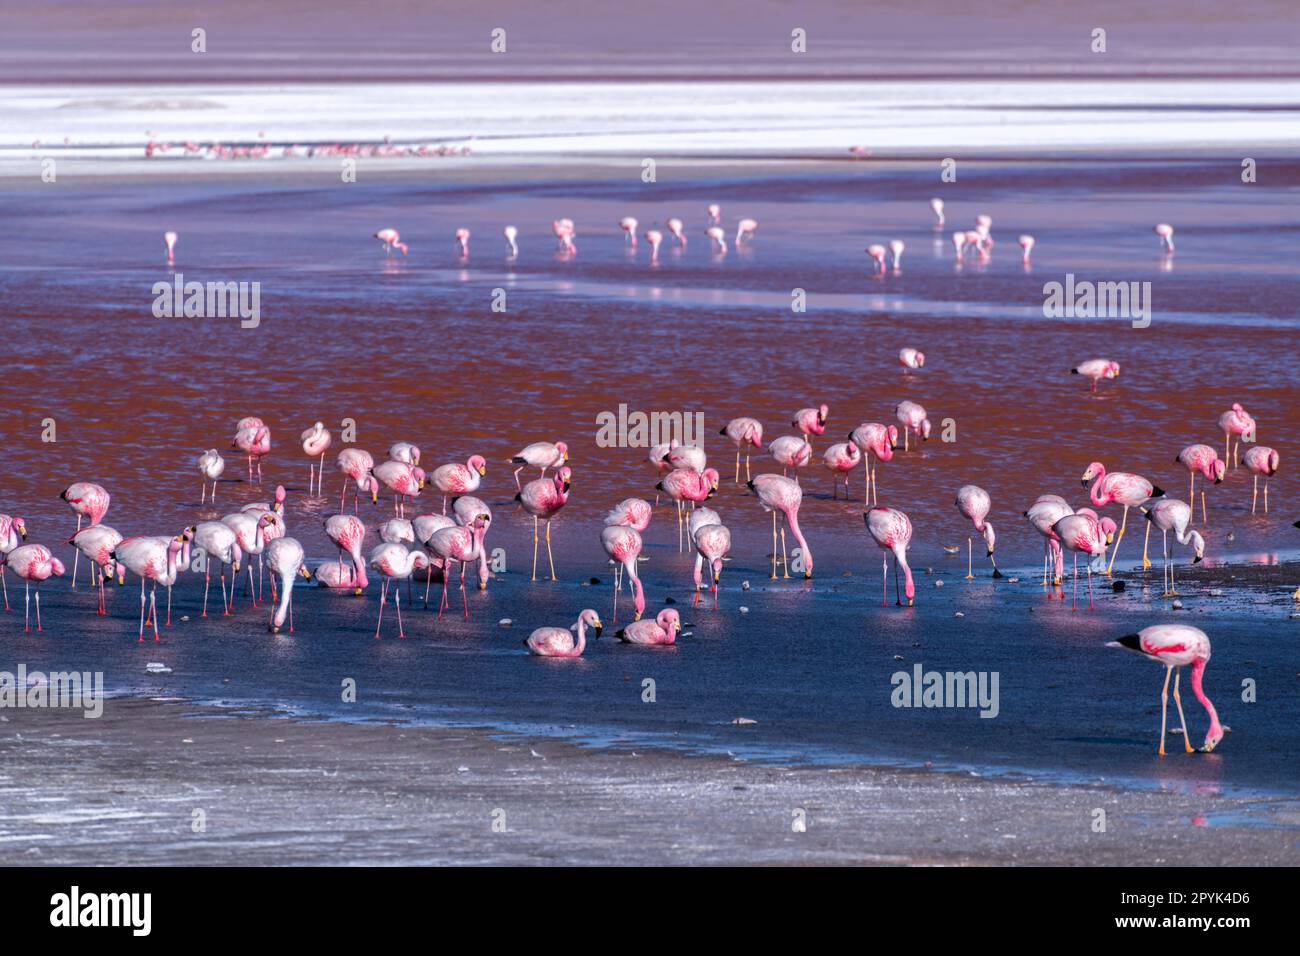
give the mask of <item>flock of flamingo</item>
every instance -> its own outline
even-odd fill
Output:
[[[346,446],[334,459],[343,480],[337,513],[324,518],[324,534],[338,547],[338,558],[308,570],[302,545],[286,533],[284,486],[277,486],[273,500],[248,504],[218,520],[200,521],[173,535],[127,537],[104,523],[111,494],[97,483],[75,481],[60,494],[77,518],[73,558],[73,588],[80,557],[86,556],[99,614],[107,614],[104,582],[133,573],[141,579],[138,641],[149,625],[159,641],[156,589],[167,589],[166,627],[171,625],[171,588],[201,548],[204,579],[203,617],[207,616],[213,566],[217,567],[225,616],[233,614],[236,580],[244,566],[253,607],[263,604],[264,563],[271,571],[270,631],[293,630],[292,586],[299,575],[329,588],[365,593],[369,570],[381,577],[376,639],[390,598],[402,639],[401,584],[424,572],[426,609],[433,579],[441,580],[438,619],[449,608],[448,585],[458,569],[464,619],[470,618],[465,566],[476,565],[479,590],[486,590],[490,577],[486,536],[494,520],[491,508],[477,495],[488,464],[479,454],[424,472],[419,446],[405,441],[394,443],[381,463],[361,449]],[[1084,556],[1091,610],[1093,570],[1109,576],[1132,508],[1147,519],[1142,568],[1148,568],[1151,527],[1161,531],[1165,596],[1176,594],[1170,534],[1200,562],[1206,543],[1194,526],[1196,478],[1201,475],[1201,519],[1207,521],[1206,483],[1222,483],[1229,469],[1244,466],[1255,478],[1252,514],[1259,503],[1259,478],[1264,478],[1263,510],[1268,511],[1268,481],[1279,469],[1278,451],[1256,443],[1257,422],[1239,403],[1218,419],[1225,441],[1223,458],[1208,444],[1187,445],[1174,458],[1190,472],[1189,501],[1172,498],[1144,477],[1091,463],[1081,476],[1090,504],[1075,510],[1060,494],[1043,494],[1021,513],[1044,539],[1042,586],[1063,599],[1064,552],[1073,554],[1073,610],[1078,609],[1078,559]],[[914,605],[916,590],[907,557],[913,525],[905,512],[879,504],[878,468],[894,458],[901,432],[905,453],[911,439],[928,440],[932,427],[924,406],[905,400],[895,407],[895,423],[863,422],[823,450],[821,460],[848,498],[850,475],[861,464],[865,473],[864,526],[882,555],[882,606],[888,605],[889,555],[893,554],[896,604]],[[814,460],[813,440],[829,428],[830,408],[823,403],[794,412],[789,433],[767,442],[766,451],[782,473],[751,474],[751,453],[764,447],[764,424],[752,417],[733,418],[720,432],[736,447],[734,485],[740,485],[742,451],[746,485],[772,520],[771,579],[790,578],[786,527],[799,545],[797,571],[811,579],[815,559],[798,519],[803,493],[798,472]],[[721,573],[733,540],[717,511],[705,505],[718,492],[721,479],[701,448],[673,442],[650,449],[649,460],[657,474],[656,492],[673,500],[679,551],[694,550],[694,604],[707,585],[716,609]],[[635,620],[617,632],[624,643],[672,645],[683,624],[671,606],[643,621],[646,601],[637,568],[654,505],[634,496],[616,503],[605,518],[600,540],[614,568],[613,622],[625,583],[631,589]],[[565,442],[535,441],[523,447],[511,461],[518,505],[533,521],[533,582],[537,580],[540,541],[545,538],[550,580],[556,580],[550,525],[569,499],[574,479]],[[1212,750],[1224,733],[1201,684],[1211,645],[1205,633],[1186,625],[1162,624],[1111,642],[1163,664],[1167,670],[1162,700],[1166,707],[1169,676],[1190,665],[1193,690],[1210,714],[1211,725],[1203,750]],[[6,610],[10,610],[4,571],[11,569],[26,582],[25,630],[30,630],[32,598],[40,632],[40,582],[65,573],[65,566],[45,544],[20,544],[28,529],[20,516],[0,515],[0,576]],[[571,628],[539,627],[523,642],[531,655],[576,658],[584,653],[589,629],[598,638],[604,625],[595,609],[586,608]],[[990,494],[976,485],[958,488],[954,505],[983,540],[994,578],[998,576]],[[261,418],[240,419],[230,446],[247,458],[248,482],[261,485],[263,461],[271,452],[271,430]],[[301,449],[310,462],[308,495],[320,497],[332,433],[320,421],[301,433]],[[393,496],[393,516],[378,523],[379,544],[366,555],[362,547],[370,531],[359,515],[362,494],[376,504],[383,488]],[[214,507],[225,460],[214,447],[197,456],[202,502]],[[980,216],[974,230],[953,233],[957,254],[990,254],[992,218]],[[1071,369],[1092,382],[1119,377],[1119,363],[1099,357]],[[707,206],[709,240],[725,255],[728,236],[717,204]],[[558,219],[552,226],[563,255],[576,252],[574,223]],[[441,511],[408,515],[427,486],[442,496]],[[395,229],[376,232],[387,253],[410,251]],[[902,348],[898,360],[910,372],[924,368],[925,355],[915,348]],[[753,238],[758,223],[742,218],[735,229],[736,245]],[[630,217],[619,222],[629,246],[636,247],[638,222]],[[680,219],[669,219],[667,229],[682,248],[688,242]],[[518,230],[510,225],[504,231],[510,257],[518,256]],[[1155,227],[1167,254],[1173,254],[1172,226]],[[651,229],[643,235],[656,258],[664,236]],[[455,236],[462,255],[468,256],[470,231],[460,228]],[[885,247],[873,245],[867,252],[884,272]],[[175,262],[176,233],[165,233],[168,262]],[[1122,506],[1120,524],[1096,509]],[[968,578],[974,578],[972,538],[968,538]],[[1173,693],[1187,740],[1176,675]],[[537,468],[540,476],[521,484],[520,472]],[[1026,235],[1019,240],[1027,259],[1035,241]],[[943,226],[943,202],[935,199],[931,206]],[[895,269],[904,248],[891,244]],[[352,514],[345,510],[351,488]]]

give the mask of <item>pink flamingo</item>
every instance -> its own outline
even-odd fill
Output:
[[[679,614],[674,608],[663,609],[654,619],[636,621],[617,631],[615,636],[624,643],[646,646],[658,646],[673,645],[682,627]]]
[[[379,487],[379,483],[373,473],[374,459],[369,453],[359,449],[345,448],[339,452],[336,461],[336,467],[345,476],[340,498],[340,510],[344,507],[348,481],[355,481],[357,491],[354,494],[354,514],[357,510],[359,492],[368,491],[372,498],[372,504],[377,503]]]
[[[170,600],[171,587],[175,584],[179,569],[178,565],[183,549],[192,534],[188,529],[185,534],[172,537],[160,536],[134,537],[126,539],[119,543],[110,556],[114,562],[139,576],[141,581],[140,616],[138,642],[142,642],[146,620],[145,580],[154,582],[150,591],[148,616],[153,625],[155,642],[160,640],[157,624],[156,601],[156,589],[159,583],[168,589],[168,609],[167,626],[170,626]]]
[[[923,440],[928,440],[931,430],[931,424],[925,408],[917,403],[910,401],[903,401],[896,408],[896,417],[902,428],[905,441],[904,450],[908,451],[908,433],[914,434]]]
[[[619,222],[620,228],[625,232],[625,244],[628,244],[631,248],[635,249],[637,245],[636,231],[638,224],[638,220],[632,217],[625,217]]]
[[[787,474],[789,468],[797,469],[807,466],[811,460],[813,450],[811,444],[806,436],[780,436],[772,441],[769,445],[769,451],[775,461],[783,467],[783,475]]]
[[[992,523],[985,520],[991,508],[991,498],[985,490],[975,485],[965,485],[958,489],[955,504],[960,513],[973,522],[975,530],[984,537],[987,548],[987,554],[993,566],[993,578],[1002,577],[994,558],[994,552],[996,537]],[[968,572],[967,579],[973,579],[973,560],[971,539],[968,535]]]
[[[40,617],[39,584],[53,575],[62,575],[65,571],[64,565],[46,547],[36,544],[18,546],[6,556],[6,565],[25,581],[26,607],[24,633],[29,632],[31,593],[31,582],[36,581],[36,606],[37,632],[43,631]]]
[[[703,473],[707,466],[707,456],[703,449],[693,445],[680,445],[673,441],[663,459],[672,469],[684,468]]]
[[[604,526],[601,533],[601,543],[609,558],[615,563],[616,571],[614,583],[613,623],[617,623],[617,603],[621,584],[616,570],[623,569],[631,580],[634,594],[635,620],[640,620],[645,608],[644,594],[637,568],[638,559],[643,549],[643,541],[641,535],[635,528],[622,524]]]
[[[253,480],[254,463],[256,463],[257,479],[259,484],[262,479],[262,458],[269,453],[271,446],[271,438],[269,430],[259,418],[247,417],[239,423],[231,447],[236,448],[248,456],[249,480]]]
[[[471,235],[470,229],[461,227],[455,230],[455,240],[460,250],[461,258],[466,260],[469,256],[468,243]]]
[[[671,471],[656,485],[656,489],[668,495],[676,504],[679,534],[679,551],[683,551],[683,506],[685,502],[698,503],[708,500],[716,492],[719,481],[718,473],[712,467],[699,472],[689,468],[678,468]]]
[[[476,516],[470,525],[448,527],[435,532],[427,542],[428,549],[443,559],[443,592],[437,619],[441,620],[443,611],[449,606],[447,595],[447,585],[450,575],[452,562],[460,563],[460,588],[462,592],[465,620],[469,619],[467,597],[464,580],[466,563],[480,561],[479,590],[485,590],[487,586],[487,568],[480,560],[483,554],[484,537],[491,522],[491,515],[484,513]]]
[[[1053,585],[1062,584],[1063,565],[1063,556],[1059,540],[1054,530],[1054,526],[1061,518],[1074,513],[1072,508],[1061,496],[1051,495],[1042,495],[1023,515],[1045,539],[1044,552],[1043,587],[1048,587],[1048,568],[1050,563],[1053,568]]]
[[[266,558],[273,577],[279,576],[281,583],[278,605],[273,610],[268,622],[268,629],[277,635],[288,617],[289,633],[294,633],[292,610],[292,593],[295,577],[300,576],[310,581],[313,576],[304,564],[304,552],[300,543],[292,537],[282,537],[271,541],[266,547]]]
[[[399,440],[389,447],[388,456],[390,460],[402,462],[413,467],[420,465],[421,452],[420,448],[412,443]]]
[[[223,522],[208,521],[200,523],[193,528],[193,541],[204,553],[205,592],[203,609],[201,617],[205,618],[210,582],[210,567],[213,560],[220,563],[220,577],[223,594],[223,616],[230,616],[233,606],[233,589],[234,579],[239,573],[242,556],[235,532]],[[228,601],[225,583],[225,567],[228,563],[232,568],[232,587]]]
[[[681,248],[684,250],[687,244],[687,239],[683,229],[683,225],[682,220],[675,218],[671,218],[666,221],[666,226],[670,234],[674,237]]]
[[[848,440],[855,444],[865,456],[866,483],[865,504],[877,504],[878,487],[876,476],[876,468],[870,463],[873,457],[878,462],[888,462],[892,459],[898,436],[898,427],[893,425],[886,426],[879,423],[863,423],[850,433]]]
[[[760,474],[746,484],[755,492],[763,509],[773,514],[772,579],[776,580],[777,511],[781,512],[800,546],[804,564],[804,578],[811,578],[813,569],[813,554],[798,525],[798,513],[802,499],[802,492],[798,483],[785,477],[772,474]],[[785,527],[783,523],[780,534],[784,578],[789,579],[785,537]]]
[[[706,211],[708,218],[708,224],[712,226],[721,224],[721,208],[719,204],[710,204],[706,207]]]
[[[896,603],[901,606],[902,602],[898,595],[898,567],[902,567],[904,574],[904,590],[909,607],[914,605],[915,589],[913,579],[906,556],[913,532],[911,521],[903,511],[878,505],[869,509],[863,515],[867,530],[883,552],[882,607],[887,606],[888,555],[891,551],[895,558]]]
[[[651,255],[650,259],[651,263],[657,263],[659,260],[659,253],[663,240],[663,235],[661,231],[652,229],[646,231],[644,235],[647,242],[651,248]]]
[[[376,232],[373,236],[382,243],[384,252],[391,255],[393,249],[400,250],[404,257],[408,252],[408,246],[401,241],[400,234],[397,230],[389,228],[384,228]]]
[[[1247,450],[1242,460],[1247,468],[1253,473],[1254,487],[1252,498],[1252,515],[1256,513],[1256,507],[1258,495],[1258,479],[1262,474],[1265,478],[1264,503],[1264,513],[1268,514],[1268,491],[1269,479],[1277,472],[1280,462],[1279,453],[1273,448],[1266,446],[1256,446]]]
[[[1168,254],[1172,254],[1175,250],[1172,238],[1174,233],[1174,229],[1171,225],[1162,223],[1155,226],[1154,231],[1161,240],[1162,250]]]
[[[1132,507],[1139,507],[1152,497],[1162,497],[1166,493],[1142,477],[1132,473],[1116,472],[1107,474],[1105,467],[1099,462],[1092,462],[1081,478],[1082,486],[1087,487],[1090,481],[1094,481],[1090,493],[1090,499],[1093,505],[1101,507],[1111,503],[1120,503],[1124,508],[1123,518],[1105,575],[1110,577],[1116,555],[1126,527],[1127,511]],[[1151,567],[1148,555],[1150,528],[1148,524],[1142,564],[1144,569]]]
[[[744,218],[739,220],[736,234],[734,242],[738,249],[743,242],[746,243],[753,238],[758,227],[757,220],[750,218]]]
[[[914,370],[918,370],[924,366],[925,358],[924,353],[914,348],[906,347],[899,350],[899,362],[905,369]]]
[[[937,220],[934,227],[937,229],[945,225],[944,209],[945,205],[944,201],[939,198],[931,198],[930,205],[935,215]]]
[[[1020,236],[1018,242],[1023,251],[1023,255],[1022,259],[1025,264],[1029,264],[1032,250],[1036,241],[1032,235],[1025,234]]]
[[[419,544],[429,561],[426,571],[426,590],[424,598],[424,609],[428,608],[428,599],[433,575],[436,569],[440,577],[444,574],[443,559],[429,545],[429,541],[437,531],[456,526],[459,522],[451,516],[430,513],[417,516],[411,523],[415,543]],[[487,510],[485,505],[482,510]]]
[[[382,543],[371,552],[370,559],[371,568],[379,573],[382,579],[380,603],[375,638],[379,639],[383,611],[392,581],[409,578],[415,571],[427,568],[429,564],[429,558],[421,551],[409,551],[404,545],[393,543]],[[405,635],[400,612],[400,586],[393,588],[395,604],[399,628],[399,639],[404,639]]]
[[[1236,436],[1238,440],[1232,444],[1232,454],[1233,468],[1238,467],[1238,452],[1241,441],[1245,440],[1252,443],[1255,439],[1256,421],[1240,404],[1234,403],[1231,409],[1221,415],[1218,421],[1220,429],[1225,433],[1225,452],[1224,459],[1226,464],[1228,457],[1229,445],[1232,437]]]
[[[905,243],[901,240],[891,240],[888,244],[892,260],[892,267],[895,274],[901,271],[901,256],[905,248]]]
[[[97,615],[107,615],[104,585],[104,578],[120,576],[121,571],[111,555],[116,546],[123,540],[123,536],[113,528],[101,523],[77,532],[68,540],[79,552],[86,555],[91,565],[92,575],[92,588],[94,584],[94,570],[97,566],[100,570]]]
[[[372,471],[373,476],[394,492],[394,514],[400,516],[404,515],[406,497],[414,498],[418,496],[424,485],[424,474],[422,470],[402,462],[389,460],[374,467]]]
[[[511,458],[511,463],[517,465],[513,474],[516,482],[517,490],[522,490],[518,475],[526,466],[539,467],[543,479],[548,468],[557,468],[566,463],[568,459],[568,445],[562,441],[553,443],[540,441],[528,444]]]
[[[318,565],[313,573],[313,577],[319,586],[334,590],[352,590],[356,593],[361,593],[356,570],[351,564],[340,561],[329,561]]]
[[[1172,553],[1168,544],[1168,533],[1173,530],[1177,543],[1185,545],[1192,545],[1194,554],[1193,564],[1198,563],[1203,559],[1205,547],[1204,539],[1197,531],[1189,530],[1193,515],[1193,508],[1186,503],[1168,497],[1159,499],[1149,508],[1143,508],[1147,520],[1162,530],[1162,552],[1165,559],[1163,584],[1166,588],[1162,596],[1173,596],[1177,594],[1174,585]]]
[[[644,532],[651,520],[653,509],[649,502],[639,498],[626,498],[619,503],[605,515],[604,523],[606,527],[625,526],[636,530],[639,534]],[[623,565],[616,563],[614,570],[616,591],[621,591]]]
[[[60,496],[78,516],[77,531],[81,531],[83,519],[88,518],[91,526],[97,525],[106,513],[110,503],[110,495],[102,486],[88,482],[75,482],[61,492]],[[78,563],[80,552],[74,550],[74,566],[71,587],[75,589]],[[92,585],[94,585],[94,573],[92,568]]]
[[[319,455],[320,461],[320,472],[318,478],[313,461],[310,467],[308,494],[321,494],[320,482],[323,478],[324,459],[326,450],[330,447],[332,440],[331,432],[321,422],[317,421],[313,426],[301,434],[303,453],[313,460]]]
[[[253,510],[226,515],[220,520],[235,533],[236,543],[243,554],[250,557],[258,556],[258,584],[254,585],[252,561],[247,562],[248,580],[253,606],[257,607],[261,600],[263,570],[263,553],[267,542],[284,536],[283,522],[279,513],[273,510]],[[267,533],[276,526],[278,533]],[[234,581],[232,577],[232,605],[233,599]]]
[[[698,608],[702,579],[702,571],[705,564],[709,566],[712,576],[711,590],[715,599],[715,610],[718,606],[718,597],[720,577],[724,558],[729,554],[731,547],[731,535],[729,529],[722,525],[714,513],[712,521],[695,526],[692,530],[692,537],[697,553],[694,570],[695,597],[694,604]]]
[[[1174,698],[1182,726],[1185,752],[1193,752],[1188,736],[1179,693],[1179,679],[1182,666],[1190,665],[1193,692],[1209,715],[1210,723],[1201,751],[1211,753],[1224,737],[1224,730],[1213,705],[1203,690],[1203,675],[1212,652],[1208,636],[1198,628],[1182,624],[1164,624],[1148,627],[1134,634],[1129,634],[1107,644],[1107,646],[1130,650],[1166,667],[1166,676],[1162,692],[1162,728],[1159,755],[1166,756],[1165,747],[1169,677],[1174,674]]]
[[[725,256],[727,252],[726,232],[719,226],[711,226],[705,230],[705,234],[711,241],[711,247],[718,255]]]
[[[878,268],[878,274],[883,276],[887,272],[886,257],[886,247],[881,244],[872,244],[864,250]]]
[[[580,614],[572,630],[555,627],[542,627],[536,629],[522,642],[532,656],[575,658],[581,656],[586,646],[586,632],[589,625],[593,630],[596,638],[600,638],[603,628],[602,622],[594,609],[584,609]],[[575,641],[572,631],[576,629],[577,637]]]
[[[862,459],[862,453],[855,443],[850,441],[831,445],[823,455],[824,464],[832,472],[835,477],[833,484],[833,499],[837,497],[840,478],[842,477],[846,493],[846,501],[849,497],[849,474]]]
[[[1085,361],[1071,369],[1071,374],[1077,374],[1091,379],[1091,391],[1096,394],[1098,381],[1103,378],[1112,379],[1118,378],[1120,374],[1120,364],[1111,360],[1098,358]]]
[[[0,514],[0,586],[3,590],[6,611],[11,611],[7,596],[7,582],[5,582],[5,568],[7,556],[19,546],[20,538],[25,540],[27,536],[25,521],[21,516],[13,516]]]
[[[178,234],[173,231],[168,231],[164,233],[164,240],[167,251],[167,261],[169,265],[174,265],[174,252],[176,244],[178,240]]]
[[[554,220],[552,224],[553,231],[557,238],[561,252],[567,255],[576,254],[576,246],[573,241],[575,234],[575,229],[573,221],[569,219]]]
[[[1195,478],[1198,470],[1206,480],[1219,484],[1223,480],[1226,470],[1226,463],[1218,458],[1217,453],[1212,447],[1202,444],[1193,444],[1184,448],[1174,461],[1183,464],[1190,472],[1189,502],[1193,510],[1196,500],[1194,488]],[[1201,493],[1203,525],[1207,523],[1204,486]]]
[[[447,510],[447,500],[449,496],[474,493],[479,488],[482,476],[486,476],[486,461],[481,455],[471,455],[465,464],[453,463],[440,466],[430,475],[430,481],[443,495],[443,515]]]
[[[728,437],[737,448],[736,457],[736,467],[734,484],[738,484],[739,474],[740,454],[741,448],[745,447],[747,481],[751,477],[750,470],[750,455],[749,446],[756,448],[762,447],[763,428],[761,423],[756,419],[748,417],[739,417],[729,421],[719,434]]]
[[[453,499],[451,504],[456,523],[464,527],[472,526],[476,518],[483,515],[489,523],[493,520],[493,515],[489,506],[480,498],[470,495],[462,495]],[[479,576],[484,588],[489,577],[488,550],[484,544],[479,553]]]
[[[518,257],[519,251],[517,243],[518,229],[512,225],[506,225],[503,230],[503,234],[506,241],[509,252],[509,258],[513,260]]]
[[[824,434],[828,416],[828,407],[825,403],[813,408],[804,408],[795,413],[791,422],[792,427],[797,429],[811,440],[811,436]]]
[[[528,482],[515,497],[525,511],[534,517],[534,553],[532,581],[537,581],[536,573],[538,546],[538,519],[546,520],[546,540],[552,581],[556,581],[551,544],[551,521],[568,500],[572,477],[571,468],[562,465],[550,479],[541,478]]]
[[[225,461],[216,449],[209,449],[197,458],[197,466],[203,480],[201,488],[201,504],[205,503],[207,491],[206,482],[212,481],[212,502],[215,506],[215,496],[217,481],[224,472]]]
[[[675,439],[666,444],[658,444],[650,447],[647,457],[650,463],[656,468],[657,477],[661,479],[674,469],[668,460],[669,452],[679,445]],[[660,504],[660,496],[656,492],[655,507]]]
[[[1094,609],[1091,581],[1091,565],[1096,561],[1104,562],[1107,546],[1107,534],[1093,513],[1079,512],[1061,517],[1053,528],[1053,532],[1063,548],[1074,552],[1074,597],[1072,607],[1077,611],[1077,558],[1080,553],[1089,556],[1086,565],[1088,576],[1089,610]]]

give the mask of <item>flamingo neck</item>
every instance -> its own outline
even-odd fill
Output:
[[[898,564],[903,569],[905,582],[905,593],[910,603],[914,600],[915,594],[915,589],[911,570],[906,558],[906,545],[901,543],[896,543],[892,549]]]
[[[786,517],[793,535],[799,543],[804,557],[805,570],[805,576],[810,578],[813,567],[813,556],[806,540],[802,534],[798,524],[797,510],[786,511]]]
[[[575,656],[581,655],[585,649],[586,639],[586,622],[580,617],[577,623],[577,642],[574,649]]]
[[[286,619],[293,583],[293,575],[286,572],[281,575],[282,579],[281,593],[274,617],[274,623],[277,628],[283,625]]]
[[[1222,736],[1222,728],[1215,708],[1203,690],[1203,677],[1206,661],[1197,659],[1192,666],[1191,682],[1194,694],[1207,711],[1210,719],[1209,737]]]

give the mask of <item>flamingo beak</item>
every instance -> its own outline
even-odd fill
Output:
[[[354,589],[354,596],[362,596],[363,592],[362,588],[358,587]]]
[[[27,532],[25,526],[19,529],[20,536],[25,540],[27,536]]]
[[[313,576],[311,571],[305,566],[301,566],[299,570],[299,574],[305,579],[311,581]]]
[[[482,466],[477,469],[481,477],[486,475],[486,466]]]

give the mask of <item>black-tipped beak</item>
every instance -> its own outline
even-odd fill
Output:
[[[1194,564],[1200,563],[1203,559],[1203,556],[1198,555],[1194,556],[1193,563]]]
[[[603,626],[598,626],[594,627],[594,633],[595,639],[599,640],[603,632]]]
[[[1087,487],[1088,482],[1086,478],[1082,479],[1081,480],[1081,484],[1083,487]]]

